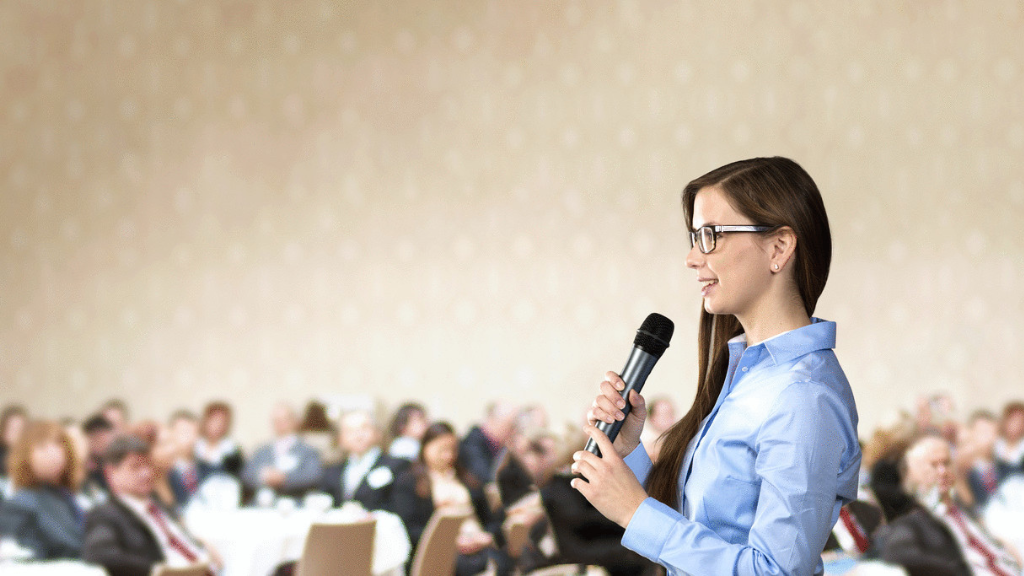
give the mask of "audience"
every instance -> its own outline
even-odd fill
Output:
[[[99,500],[109,492],[105,477],[102,468],[102,459],[107,447],[115,436],[114,426],[103,416],[98,414],[87,419],[81,427],[87,442],[87,454],[84,465],[85,475],[83,491],[96,495]]]
[[[905,567],[910,576],[955,576],[972,574],[995,576],[1020,575],[1021,571],[1019,560],[991,537],[957,502],[954,486],[954,475],[950,443],[943,437],[930,432],[911,442],[901,460],[900,470],[904,489],[914,502],[913,508],[879,529],[876,534],[876,546],[882,560]]]
[[[336,429],[329,416],[326,405],[319,401],[312,399],[306,406],[298,428],[298,433],[301,440],[315,448],[326,461],[337,461]]]
[[[300,439],[297,434],[299,422],[293,409],[285,403],[279,403],[274,407],[271,418],[274,435],[273,441],[258,448],[244,467],[242,474],[242,480],[247,487],[257,491],[257,501],[265,505],[276,496],[301,496],[319,484],[322,476],[322,468],[321,457],[317,450]]]
[[[411,461],[418,459],[421,439],[429,424],[426,410],[421,404],[410,402],[402,405],[396,410],[389,427],[390,441],[388,451],[390,456]]]
[[[117,398],[109,400],[102,405],[98,413],[105,418],[113,427],[115,434],[120,434],[128,430],[130,425],[129,410],[126,402]]]
[[[386,509],[390,504],[392,487],[396,476],[408,467],[408,461],[392,457],[382,451],[380,446],[381,434],[372,416],[367,411],[355,411],[343,415],[340,420],[338,442],[344,456],[342,462],[325,468],[320,489],[330,494],[336,507],[350,501],[356,501],[366,510]]]
[[[957,447],[955,461],[957,465],[957,489],[966,504],[976,512],[981,510],[997,490],[1006,472],[996,462],[994,449],[998,434],[998,420],[992,412],[980,409],[971,415],[963,429],[962,438]]]
[[[286,403],[277,404],[272,411],[273,440],[255,451],[246,465],[239,445],[230,437],[233,412],[227,402],[209,402],[199,418],[186,410],[175,411],[164,426],[148,419],[129,425],[125,403],[113,400],[81,424],[29,421],[24,407],[10,406],[0,413],[0,461],[9,467],[7,500],[0,499],[0,538],[12,539],[37,559],[81,558],[104,566],[112,576],[147,573],[154,564],[215,560],[209,549],[190,537],[174,516],[211,476],[233,484],[235,505],[238,501],[237,475],[263,506],[316,489],[330,494],[335,508],[354,501],[367,510],[392,510],[402,519],[414,547],[434,511],[454,509],[470,513],[459,537],[457,573],[526,571],[554,563],[599,565],[613,575],[658,573],[656,566],[620,547],[621,529],[605,520],[570,487],[565,469],[572,455],[586,440],[576,427],[560,437],[549,431],[547,413],[538,405],[516,407],[500,401],[489,405],[482,422],[460,439],[448,423],[429,424],[422,404],[405,402],[392,414],[387,445],[370,411],[344,413],[335,426],[326,420],[327,408],[316,401],[308,406],[303,423]],[[1024,402],[1010,402],[999,416],[981,409],[961,423],[947,394],[923,396],[894,426],[877,429],[866,436],[859,499],[843,509],[828,548],[853,557],[877,558],[904,566],[910,574],[1021,574],[1016,551],[990,536],[980,519],[987,515],[1000,535],[1017,539],[1005,500],[1012,491],[1007,479],[1024,474]],[[675,409],[666,398],[649,401],[647,449],[656,448],[658,435],[673,424]],[[504,547],[503,523],[529,525],[527,544],[512,555]],[[318,450],[303,439],[304,434],[322,434],[335,429]],[[340,462],[323,468],[324,456],[340,449]]]
[[[201,482],[213,474],[224,473],[237,477],[241,476],[244,460],[241,449],[235,441],[228,436],[231,429],[233,412],[229,404],[222,401],[214,401],[205,406],[199,428],[199,436],[195,445],[195,454]]]
[[[174,500],[177,508],[182,509],[196,493],[200,485],[200,476],[199,465],[195,455],[195,449],[199,434],[199,426],[198,417],[192,412],[185,410],[177,410],[170,418],[167,437],[167,444],[172,462],[168,474],[168,481],[174,496]]]
[[[1006,474],[1019,473],[1024,473],[1024,402],[1013,402],[1004,407],[1000,429],[1000,437],[996,440],[994,448],[996,460],[1004,470]]]
[[[78,458],[64,428],[56,421],[37,421],[29,423],[10,453],[10,475],[14,489],[13,496],[0,504],[0,536],[12,538],[21,546],[30,550],[34,559],[49,560],[80,557],[83,537],[82,520],[83,512],[76,501],[75,494],[80,479]]]
[[[507,574],[511,568],[511,561],[496,546],[495,537],[500,529],[500,519],[496,522],[478,477],[467,472],[460,463],[458,457],[458,439],[451,425],[445,422],[430,424],[423,437],[419,460],[397,480],[393,489],[391,509],[401,517],[415,549],[432,514],[439,509],[469,514],[458,535],[456,576],[466,576],[481,573],[490,563],[495,566],[498,574]]]
[[[86,516],[83,555],[84,560],[104,567],[110,576],[148,576],[155,565],[186,566],[201,563],[216,564],[216,557],[182,527],[172,513],[161,506],[152,496],[156,474],[150,453],[150,444],[135,435],[121,435],[111,442],[104,456],[104,470],[112,495],[107,502],[96,507]]]
[[[482,485],[491,482],[495,479],[496,468],[501,456],[516,432],[516,420],[518,413],[514,407],[504,402],[495,402],[488,406],[483,424],[470,429],[461,442],[458,457],[464,469],[475,476]]]
[[[4,408],[0,415],[0,477],[7,476],[7,457],[11,449],[19,440],[28,421],[28,413],[24,407],[17,405],[13,405]]]

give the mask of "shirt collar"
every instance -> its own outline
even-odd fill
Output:
[[[776,335],[754,346],[763,348],[774,365],[785,363],[815,351],[831,349],[835,348],[836,332],[836,326],[835,322],[815,318],[811,318],[811,324]],[[730,352],[738,356],[746,349],[746,334],[741,334],[728,341]]]

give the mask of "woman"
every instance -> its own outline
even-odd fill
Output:
[[[391,508],[403,520],[414,548],[417,544],[432,514],[437,510],[454,510],[468,512],[470,516],[463,525],[458,538],[457,576],[476,574],[486,569],[489,560],[495,560],[499,574],[508,573],[511,561],[494,547],[494,532],[500,529],[500,520],[492,515],[483,491],[473,476],[465,472],[458,463],[458,440],[451,425],[445,422],[437,422],[429,426],[423,435],[419,461],[397,479],[391,493]]]
[[[623,416],[622,379],[610,371],[588,413],[588,432],[606,456],[602,459],[587,452],[576,452],[574,470],[588,481],[576,479],[572,484],[606,516],[626,528],[623,545],[667,567],[670,574],[822,574],[821,552],[843,504],[856,498],[860,453],[856,432],[857,414],[851,390],[834,354],[835,324],[811,317],[825,284],[831,259],[831,238],[823,201],[812,179],[799,165],[785,158],[759,158],[728,164],[686,185],[682,200],[693,243],[686,264],[696,272],[703,299],[698,338],[699,375],[696,397],[690,411],[663,436],[658,462],[653,465],[639,441],[646,413],[643,397],[631,391],[629,416]],[[614,445],[592,424],[625,419]]]
[[[83,513],[76,503],[75,494],[80,479],[79,462],[70,439],[60,423],[48,421],[30,422],[18,443],[13,446],[10,458],[10,471],[15,490],[13,498],[0,504],[0,536],[13,538],[23,547],[32,551],[34,559],[45,560],[80,557],[83,538]]]
[[[200,483],[207,477],[216,473],[225,473],[239,478],[243,467],[243,456],[238,444],[227,436],[231,429],[232,417],[232,409],[226,402],[216,401],[208,404],[204,409],[200,424],[200,438],[196,441],[195,448]]]
[[[26,409],[19,405],[12,405],[4,408],[0,415],[0,478],[8,475],[7,458],[12,447],[16,444],[22,433],[28,420],[28,415]]]
[[[391,440],[388,450],[390,456],[412,461],[417,458],[420,451],[420,443],[423,435],[429,423],[425,408],[418,403],[410,402],[400,406],[393,417],[389,427],[389,433]]]
[[[1000,425],[1000,435],[994,446],[995,458],[1004,476],[1011,474],[1024,472],[1024,402],[1009,402],[1004,408]]]

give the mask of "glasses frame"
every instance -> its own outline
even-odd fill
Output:
[[[722,233],[738,232],[749,233],[757,233],[770,231],[779,228],[779,226],[759,225],[716,225],[714,226],[703,226],[690,232],[690,243],[691,249],[696,245],[703,254],[709,254],[716,248],[717,242],[717,236]],[[710,230],[711,245],[710,248],[706,249],[705,235],[704,230]]]

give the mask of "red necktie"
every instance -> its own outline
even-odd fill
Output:
[[[147,507],[147,511],[154,520],[167,539],[170,546],[189,562],[194,564],[199,559],[198,556],[189,546],[174,535],[169,528],[162,512],[157,505],[151,502]]]
[[[195,493],[198,487],[198,480],[196,468],[194,464],[188,464],[183,473],[183,479],[185,486],[187,492],[191,495]]]
[[[990,571],[997,576],[1013,576],[996,566],[996,554],[987,546],[981,541],[976,538],[973,533],[968,527],[959,509],[954,505],[949,505],[949,512],[950,516],[966,536],[968,541],[968,544],[983,556]]]
[[[863,554],[867,551],[870,545],[868,538],[859,524],[846,508],[842,507],[840,510],[840,518],[847,530],[853,538],[858,551]]]

